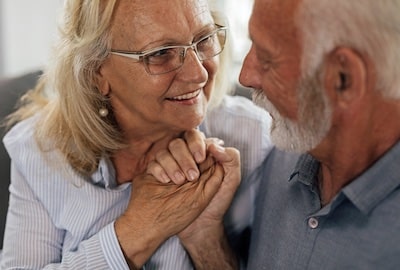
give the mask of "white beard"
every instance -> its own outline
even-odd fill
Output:
[[[331,126],[331,118],[332,116],[331,107],[328,102],[327,98],[316,79],[311,78],[301,79],[298,89],[299,103],[298,121],[296,122],[282,116],[275,107],[268,99],[261,90],[256,90],[253,94],[253,99],[255,103],[269,112],[273,119],[270,132],[271,140],[277,148],[288,151],[303,153],[307,152],[315,148],[327,134]]]

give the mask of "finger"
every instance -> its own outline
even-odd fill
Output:
[[[171,153],[167,150],[160,150],[156,155],[155,159],[161,169],[152,163],[154,167],[150,168],[156,173],[162,169],[166,174],[168,178],[172,180],[175,184],[181,184],[185,182],[186,178],[185,174],[183,172]],[[166,179],[165,177],[160,175],[162,178]]]
[[[207,156],[206,160],[199,164],[198,166],[201,173],[203,173],[207,170],[212,166],[214,165],[216,161],[215,160],[212,155],[207,155]]]
[[[214,144],[209,147],[208,151],[215,158],[216,162],[222,165],[225,173],[224,179],[225,185],[227,189],[236,189],[239,185],[241,180],[240,159],[240,153],[237,149],[229,147],[225,148]]]
[[[188,147],[188,146],[184,140],[179,138],[174,140],[170,142],[168,148],[173,157],[177,164],[180,168],[180,171],[184,174],[186,179],[190,181],[194,181],[198,179],[200,173],[197,167],[196,161],[193,158],[193,156]]]
[[[214,157],[216,161],[229,166],[235,167],[239,167],[240,165],[240,152],[236,149],[231,147],[227,147],[225,148],[217,144],[213,143],[209,145],[207,150],[208,150],[210,154]]]
[[[206,180],[206,182],[204,186],[204,193],[207,199],[211,201],[220,188],[223,180],[224,175],[224,171],[221,165],[217,164],[214,165],[216,166],[211,167],[206,174],[202,174],[202,176],[204,175],[208,176]]]
[[[205,135],[201,132],[199,130],[193,129],[192,130],[186,131],[184,134],[184,139],[186,142],[188,146],[189,150],[197,163],[199,163],[205,160],[206,158],[206,151],[207,147],[205,141]]]
[[[216,144],[220,146],[224,146],[224,141],[221,139],[214,137],[210,137],[205,139],[207,149],[210,146],[208,145],[215,144]]]
[[[156,179],[162,183],[167,183],[171,182],[171,179],[161,165],[156,161],[153,161],[148,164],[147,171],[145,171],[149,174],[153,175]]]

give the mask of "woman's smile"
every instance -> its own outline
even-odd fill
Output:
[[[196,101],[200,94],[202,90],[203,89],[199,89],[192,92],[172,97],[166,99],[169,101],[178,102],[182,103],[180,102],[188,103],[188,102],[192,103]]]

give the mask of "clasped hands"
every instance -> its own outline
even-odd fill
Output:
[[[164,241],[173,235],[177,235],[188,252],[198,253],[202,246],[207,249],[207,242],[218,241],[225,237],[223,227],[223,217],[229,206],[240,181],[240,164],[239,151],[233,148],[223,147],[219,139],[205,139],[203,134],[196,130],[186,131],[183,137],[171,141],[167,149],[158,153],[153,161],[149,163],[147,172],[134,178],[132,182],[132,188],[130,202],[124,214],[116,220],[115,225],[116,232],[122,249],[128,261],[136,267],[143,265],[147,260]]]

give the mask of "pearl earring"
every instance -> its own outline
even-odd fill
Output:
[[[108,109],[105,107],[103,107],[99,109],[99,113],[101,117],[106,117],[109,113]]]

